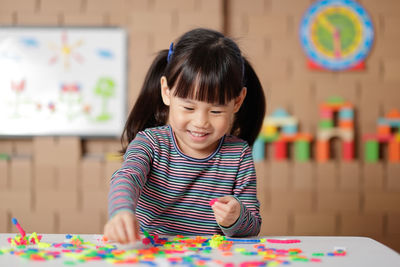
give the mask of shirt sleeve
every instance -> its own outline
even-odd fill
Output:
[[[240,203],[241,209],[240,215],[237,221],[231,226],[227,228],[220,225],[221,229],[226,236],[255,236],[259,234],[262,220],[259,211],[260,205],[257,198],[256,179],[256,174],[251,149],[247,144],[243,151],[237,176],[235,187],[233,191],[234,196],[238,201]]]
[[[148,137],[143,132],[139,132],[133,141],[128,145],[121,168],[116,171],[111,177],[109,194],[108,195],[108,210],[109,218],[111,218],[121,211],[128,211],[135,213],[137,202],[143,187],[146,183],[147,177],[150,171],[153,154],[153,148],[152,143]]]

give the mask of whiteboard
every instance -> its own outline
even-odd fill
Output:
[[[125,30],[118,28],[100,28],[14,27],[0,27],[0,136],[72,135],[85,136],[119,136],[122,132],[125,121],[127,81],[127,39]]]

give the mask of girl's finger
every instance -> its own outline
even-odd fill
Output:
[[[109,225],[107,232],[108,232],[107,237],[109,241],[117,241],[117,236],[114,230],[114,227],[111,225]]]
[[[214,213],[214,215],[220,219],[226,217],[227,215],[227,211],[223,208],[221,208],[217,206],[215,207],[213,207]]]
[[[127,241],[131,242],[129,243],[133,243],[137,240],[135,240],[135,235],[134,224],[133,220],[131,216],[126,216],[122,218],[124,219],[123,220],[126,231],[127,237]]]
[[[220,202],[218,203],[224,203],[224,204],[228,203],[231,197],[229,196],[222,196],[224,197],[219,197],[217,202],[216,203]]]
[[[134,235],[137,241],[141,240],[140,236],[139,232],[140,234],[140,228],[139,223],[137,219],[135,219],[134,222]]]
[[[218,210],[216,211],[220,212],[225,212],[225,213],[229,211],[229,206],[227,204],[220,202],[215,202],[212,208],[213,208],[214,211]]]
[[[115,230],[117,235],[117,240],[118,242],[123,244],[127,242],[127,236],[125,226],[122,220],[119,220],[114,227]]]

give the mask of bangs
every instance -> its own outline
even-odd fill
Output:
[[[223,105],[235,98],[238,97],[243,87],[241,64],[234,62],[234,59],[228,57],[221,50],[217,49],[212,52],[201,49],[192,54],[192,58],[184,60],[180,67],[175,73],[176,79],[172,79],[172,86],[176,85],[174,95],[181,98],[187,98],[199,101]]]

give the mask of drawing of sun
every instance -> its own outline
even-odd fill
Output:
[[[81,54],[75,51],[84,44],[83,40],[81,39],[77,41],[73,44],[69,44],[67,32],[63,32],[61,36],[61,45],[59,46],[55,44],[54,43],[50,44],[50,49],[54,50],[57,54],[50,58],[49,63],[50,64],[54,64],[59,61],[59,60],[63,62],[64,68],[67,71],[70,67],[72,59],[79,63],[83,63],[84,59]]]

